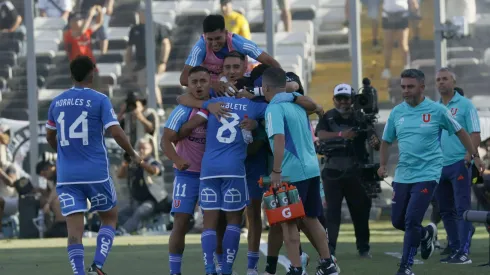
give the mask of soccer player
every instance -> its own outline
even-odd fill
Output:
[[[115,140],[131,157],[134,163],[140,165],[141,159],[132,147],[118,122],[117,117],[107,96],[89,88],[92,84],[95,66],[89,56],[79,56],[70,63],[71,76],[74,82],[74,86],[53,99],[48,112],[48,117],[46,138],[51,147],[58,153],[57,164],[57,191],[63,215],[66,219],[68,234],[68,256],[74,274],[85,275],[84,266],[84,248],[82,242],[82,238],[84,230],[84,213],[87,209],[87,198],[91,204],[90,212],[98,211],[102,223],[97,238],[97,246],[93,263],[88,270],[87,275],[104,275],[102,268],[111,249],[113,242],[117,220],[116,194],[109,170],[109,163],[106,148],[104,142],[104,132],[108,130]]]
[[[328,241],[323,227],[317,218],[323,214],[322,201],[319,193],[320,187],[320,172],[311,134],[310,125],[305,110],[295,104],[288,102],[276,103],[276,98],[285,95],[286,79],[286,74],[281,68],[269,68],[262,74],[262,87],[266,100],[270,102],[266,111],[266,128],[274,158],[272,171],[270,175],[273,186],[277,188],[281,183],[281,177],[289,177],[292,185],[296,186],[303,204],[306,216],[299,222],[295,221],[283,223],[280,227],[276,226],[271,227],[271,235],[273,229],[281,228],[288,255],[292,263],[288,275],[299,275],[303,273],[299,250],[300,244],[300,238],[298,227],[304,232],[315,247],[320,256],[320,264],[317,269],[317,274],[338,274],[334,263],[331,258],[328,246]],[[300,96],[296,92],[294,96]]]
[[[206,140],[206,130],[203,126],[194,129],[190,135],[186,137],[179,136],[178,133],[182,125],[199,112],[199,109],[178,105],[171,113],[165,125],[164,134],[161,141],[161,147],[167,157],[174,162],[175,178],[174,182],[173,203],[171,213],[174,217],[174,224],[169,241],[169,258],[170,274],[174,275],[181,274],[181,265],[185,244],[185,236],[189,227],[189,222],[192,216],[199,197],[199,186],[200,182],[199,178],[201,169],[201,161],[204,153]],[[191,69],[189,73],[188,90],[193,97],[200,100],[204,100],[209,98],[209,72],[203,67],[198,66]],[[176,144],[176,149],[172,144]]]
[[[223,60],[227,53],[235,50],[256,60],[262,63],[270,65],[274,67],[280,67],[280,64],[272,57],[259,48],[255,43],[236,34],[230,32],[225,29],[225,22],[222,15],[208,15],[203,22],[203,36],[197,42],[192,49],[186,61],[180,77],[180,81],[183,86],[187,86],[187,78],[189,70],[193,67],[200,65],[208,68],[211,73],[213,84],[213,88],[218,91],[216,87],[218,83],[218,78],[223,69]]]
[[[206,274],[217,274],[214,262],[214,255],[217,245],[216,230],[221,211],[226,212],[227,227],[223,239],[224,258],[221,273],[227,275],[232,273],[232,267],[239,249],[240,231],[240,226],[242,219],[242,214],[249,201],[249,196],[247,187],[245,167],[244,163],[247,151],[247,145],[240,127],[250,130],[258,126],[255,120],[262,118],[267,104],[254,102],[247,99],[239,99],[232,97],[218,97],[205,102],[203,107],[206,108],[210,102],[222,102],[230,113],[225,117],[207,116],[201,112],[199,116],[194,116],[189,122],[183,125],[179,134],[183,134],[194,128],[207,122],[206,144],[204,156],[202,162],[200,192],[200,206],[204,213],[204,229],[201,237]]]
[[[484,168],[469,135],[452,116],[449,110],[440,104],[434,102],[424,96],[425,77],[422,71],[414,69],[409,69],[401,72],[401,85],[404,102],[396,106],[390,114],[384,130],[380,152],[380,167],[377,174],[381,177],[387,177],[388,146],[398,139],[399,159],[395,174],[393,185],[392,214],[392,224],[397,229],[405,231],[402,260],[397,275],[409,275],[414,274],[411,270],[418,247],[421,245],[421,259],[429,259],[434,249],[433,241],[437,234],[437,229],[434,223],[422,228],[421,224],[425,213],[431,201],[434,191],[441,176],[443,156],[439,140],[441,130],[446,130],[448,135],[455,134],[471,156],[482,173]]]
[[[440,210],[440,214],[444,224],[448,237],[448,245],[452,252],[440,261],[444,263],[463,264],[468,264],[472,262],[468,256],[471,239],[474,232],[474,228],[471,222],[468,222],[463,219],[463,213],[467,210],[471,210],[471,157],[459,139],[454,136],[450,136],[447,131],[443,131],[441,137],[441,146],[444,160],[440,182],[435,194]],[[476,151],[481,142],[480,133],[480,127],[478,114],[476,109],[469,99],[465,98],[455,91],[454,86],[456,79],[455,74],[446,68],[441,68],[436,75],[436,82],[441,98],[439,103],[447,107],[450,111],[454,119],[469,133]]]

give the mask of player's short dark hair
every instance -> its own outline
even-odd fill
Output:
[[[210,74],[209,70],[206,68],[202,66],[198,66],[191,68],[189,71],[188,76],[189,76],[195,73],[200,72],[207,72],[205,73]]]
[[[213,32],[217,30],[223,31],[225,28],[225,21],[223,16],[218,14],[214,14],[216,15],[209,15],[204,19],[203,24],[203,32],[206,33]]]
[[[45,170],[54,165],[51,161],[41,160],[43,161],[38,162],[36,166],[36,174],[38,175],[42,174],[40,173]]]
[[[70,64],[70,68],[71,74],[74,80],[78,82],[83,82],[92,71],[96,68],[95,64],[91,59],[90,57],[82,55],[79,56],[78,56],[73,60],[72,60]]]
[[[224,58],[224,59],[231,58],[239,58],[241,61],[245,61],[245,55],[237,51],[232,51],[228,53]]]
[[[264,71],[271,67],[270,65],[264,64],[263,63],[253,68],[253,69],[250,73],[250,79],[252,83],[257,79],[261,77],[263,75]]]
[[[264,71],[262,78],[263,83],[265,83],[269,86],[276,88],[282,88],[286,86],[286,74],[284,70],[280,68],[269,68]]]
[[[425,75],[421,70],[415,69],[405,69],[401,74],[401,78],[412,78],[417,80],[418,82],[423,84],[425,81]]]
[[[455,87],[454,90],[462,96],[466,95],[464,94],[464,90],[463,89],[459,87]]]

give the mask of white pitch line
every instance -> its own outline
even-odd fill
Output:
[[[398,252],[385,252],[384,254],[400,259],[402,258],[402,254]],[[417,259],[414,259],[414,264],[424,264],[424,262]]]

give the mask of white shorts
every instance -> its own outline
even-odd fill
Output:
[[[18,197],[1,197],[4,199],[5,203],[4,211],[3,216],[6,217],[11,216],[17,213],[18,211]]]

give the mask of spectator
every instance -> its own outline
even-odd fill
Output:
[[[10,130],[8,126],[4,124],[0,124],[0,163],[6,163],[7,161],[11,161],[12,157],[10,152],[8,149],[8,145],[10,142]]]
[[[416,0],[417,3],[419,8],[417,9],[412,9],[409,16],[412,34],[412,37],[414,41],[419,41],[420,39],[420,31],[422,23],[422,15],[420,7],[422,0]]]
[[[408,38],[409,40],[409,11],[415,12],[419,9],[417,0],[384,0],[383,3],[382,25],[384,32],[384,44],[383,48],[384,54],[384,69],[381,76],[384,79],[390,79],[391,75],[390,66],[391,68],[392,51],[395,42],[398,42],[402,51],[402,61],[405,68],[408,68],[410,63]]]
[[[101,11],[103,7],[99,6],[95,6],[90,9],[88,17],[84,18],[81,13],[71,13],[69,20],[69,29],[65,31],[64,36],[64,43],[66,52],[68,57],[70,61],[74,59],[80,55],[84,55],[89,56],[95,63],[95,59],[93,54],[91,45],[92,43],[91,37],[93,33],[97,31],[102,25],[103,16]],[[95,24],[91,25],[92,20],[96,13],[99,13]]]
[[[152,157],[153,151],[152,144],[145,138],[138,140],[137,149],[143,162],[140,166],[134,167],[129,165],[127,160],[123,161],[122,165],[118,172],[118,178],[129,178],[131,199],[131,204],[119,211],[119,223],[122,224],[119,228],[119,233],[123,234],[135,232],[138,228],[141,222],[158,212],[164,208],[169,206],[169,199],[163,185],[163,177],[161,176],[163,171],[163,166]]]
[[[18,177],[16,169],[12,163],[6,162],[1,162],[0,165],[0,239],[3,239],[2,226],[1,220],[5,216],[10,216],[16,214],[18,211],[18,198],[17,193],[14,187],[14,183]]]
[[[146,68],[146,59],[145,26],[146,22],[145,13],[145,6],[143,1],[138,10],[137,16],[139,23],[131,27],[129,34],[129,39],[125,57],[125,61],[133,71],[136,76],[136,81],[141,92],[145,92],[147,87]],[[153,22],[154,35],[158,53],[156,54],[157,74],[165,72],[171,49],[170,36],[170,31],[165,27],[157,23]],[[162,106],[162,97],[161,92],[158,86],[159,78],[155,77],[155,88],[157,103],[160,109]],[[133,46],[135,50],[134,60],[133,58]]]
[[[109,27],[110,19],[113,13],[114,0],[82,0],[80,7],[81,12],[86,15],[90,13],[91,9],[96,6],[100,6],[103,8],[97,12],[102,16],[102,25],[95,33],[97,38],[100,44],[100,49],[102,54],[107,53],[108,49],[108,31]]]
[[[453,17],[460,16],[464,17],[467,21],[471,35],[473,33],[474,25],[477,19],[476,2],[475,0],[446,0],[446,13],[447,11],[446,18],[452,21]]]
[[[232,4],[232,0],[221,0],[221,8],[225,21],[225,27],[228,31],[239,35],[247,39],[251,40],[251,34],[248,19],[240,13],[233,10]]]
[[[66,224],[66,218],[62,215],[60,203],[58,197],[56,190],[56,166],[54,161],[47,161],[43,160],[37,164],[35,173],[47,180],[48,183],[47,188],[47,196],[44,196],[45,198],[42,203],[43,207],[42,208],[45,214],[53,214],[54,218],[53,224],[51,226],[45,233],[45,237],[50,238],[59,238],[68,236]]]
[[[157,127],[159,124],[159,120],[156,111],[150,108],[147,108],[147,100],[134,93],[130,92],[118,115],[118,119],[122,128],[123,128],[129,137],[131,144],[135,144],[139,139],[146,137],[151,139],[155,149],[157,148],[158,134],[159,133]]]
[[[378,37],[379,39],[378,30],[379,10],[381,2],[380,1],[382,0],[361,0],[362,4],[366,5],[367,7],[367,15],[371,22],[372,40],[372,45],[375,49],[379,47]],[[350,2],[351,1],[347,0],[345,2],[345,16],[346,22],[348,22],[350,18]]]
[[[38,3],[38,7],[40,11],[40,16],[43,17],[47,17],[62,18],[66,21],[68,21],[68,19],[69,15],[72,10],[73,6],[73,1],[71,0],[39,0]]]
[[[7,33],[17,32],[21,32],[25,34],[25,26],[21,25],[22,21],[22,17],[18,13],[15,7],[11,1],[4,1],[0,3],[0,32]]]
[[[287,33],[292,31],[292,17],[291,12],[289,8],[289,4],[288,0],[277,0],[277,3],[281,11],[281,20],[283,21],[284,29]],[[267,0],[262,0],[262,8],[265,9],[265,1]],[[264,18],[264,25],[265,23],[265,16]],[[268,0],[271,1],[273,0]]]

